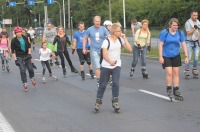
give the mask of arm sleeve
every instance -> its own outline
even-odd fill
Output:
[[[12,39],[11,44],[11,50],[12,54],[15,53],[14,47],[14,43]]]
[[[86,31],[85,36],[88,38],[90,35],[89,31],[90,33],[90,29],[89,27]]]
[[[71,44],[71,43],[67,35],[65,35],[66,37],[66,44],[67,42],[70,46]]]
[[[162,42],[164,42],[166,38],[166,33],[167,35],[166,29],[162,31],[159,36],[159,40]]]
[[[108,48],[108,40],[105,39],[102,44],[102,47],[100,48]]]
[[[183,42],[186,40],[184,33],[181,31],[179,31],[181,36],[180,37],[180,41]]]
[[[57,42],[57,34],[54,38],[53,44],[54,46]]]
[[[186,32],[190,31],[191,30],[190,25],[191,24],[187,21],[185,24],[185,28]]]

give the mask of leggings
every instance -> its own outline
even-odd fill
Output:
[[[64,57],[65,55],[65,58],[66,58],[71,69],[73,68],[73,64],[72,63],[67,49],[66,48],[63,52],[61,51],[57,51],[58,54],[61,60],[61,65],[64,70],[65,66],[65,62]],[[64,54],[64,55],[63,55],[63,54]]]
[[[46,66],[49,72],[49,74],[53,74],[52,73],[48,59],[47,61],[41,61],[41,62],[43,69],[43,75],[45,75],[45,74]]]

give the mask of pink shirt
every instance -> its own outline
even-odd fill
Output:
[[[8,39],[3,39],[5,40],[1,39],[0,44],[0,49],[7,50],[8,50]]]

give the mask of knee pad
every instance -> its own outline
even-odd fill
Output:
[[[85,61],[84,60],[80,60],[80,64],[83,65],[84,65]]]
[[[86,61],[88,65],[91,65],[91,60],[90,59],[86,59],[88,60]]]
[[[87,61],[87,64],[90,65],[91,65],[91,61]]]

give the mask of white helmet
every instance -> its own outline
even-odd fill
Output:
[[[104,21],[103,25],[105,26],[112,25],[112,22],[108,20],[107,20],[105,21]]]

